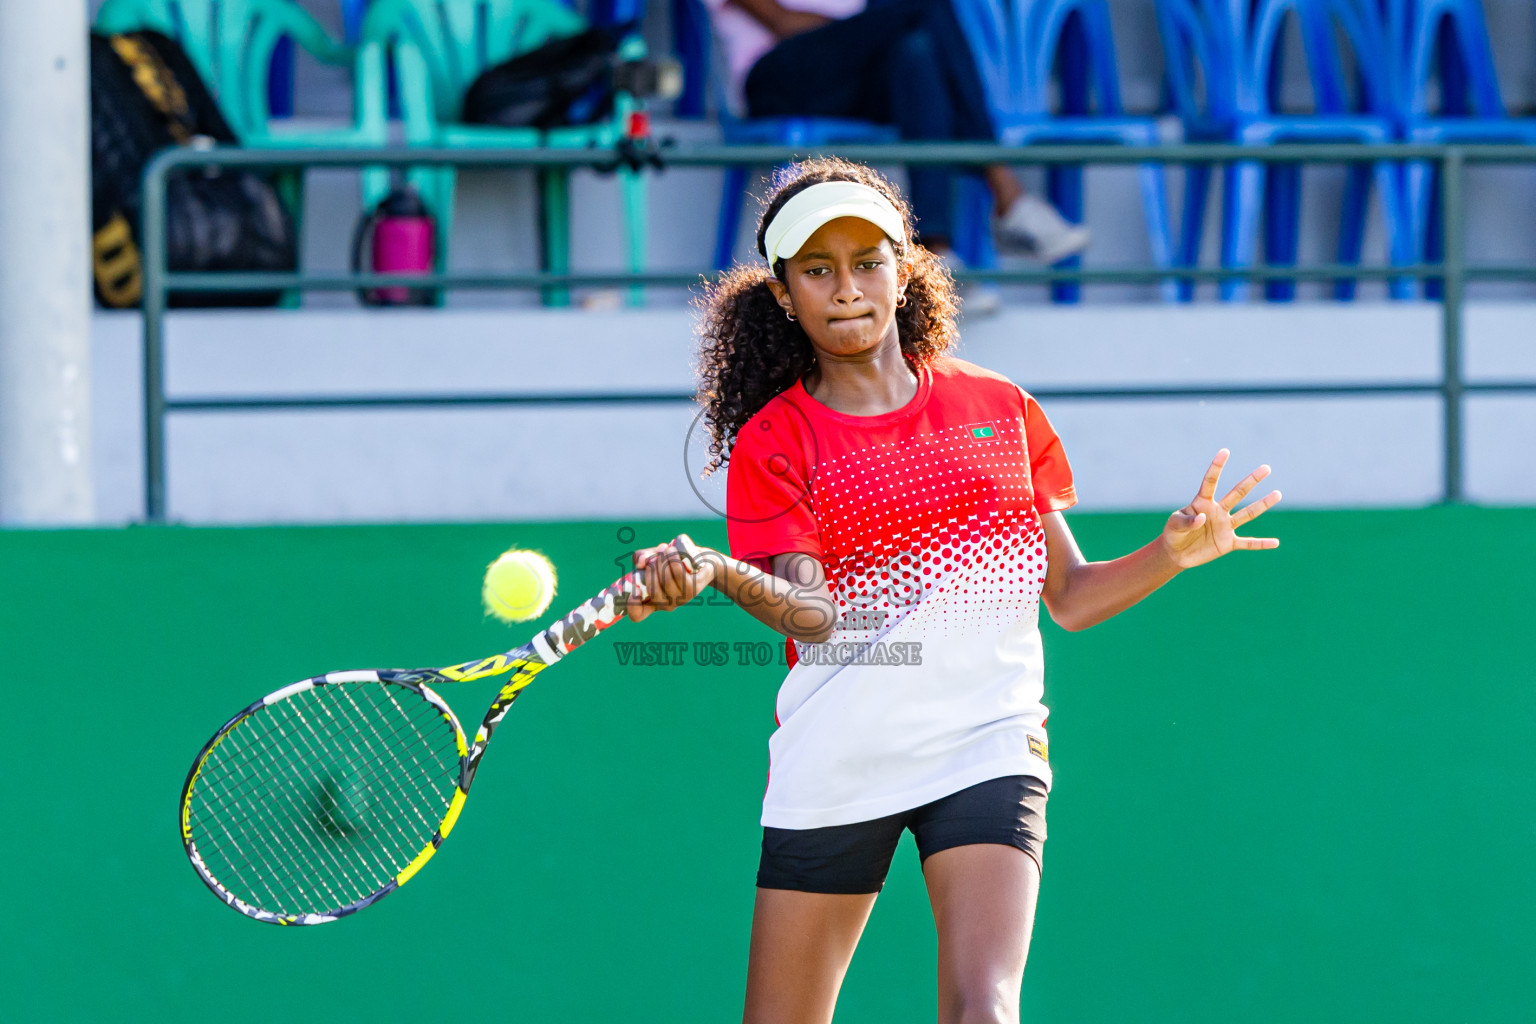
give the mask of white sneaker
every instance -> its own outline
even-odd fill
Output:
[[[1089,245],[1091,234],[1087,227],[1069,222],[1050,204],[1032,194],[1025,194],[1016,199],[994,224],[994,234],[1000,247],[1018,253],[1030,256],[1046,264],[1053,264],[1083,251]]]
[[[957,287],[961,316],[991,316],[1000,312],[1002,301],[1001,290],[995,282],[987,281],[958,282]],[[965,265],[954,251],[946,248],[941,250],[932,250],[939,262],[952,272],[965,269]]]

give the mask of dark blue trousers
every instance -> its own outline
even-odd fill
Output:
[[[754,64],[744,85],[748,111],[752,117],[831,117],[859,119],[894,125],[904,140],[992,140],[996,137],[988,116],[983,88],[968,46],[948,0],[878,0],[860,14],[785,40]],[[910,169],[910,198],[919,233],[925,237],[949,237],[952,233],[951,213],[955,168],[929,166]]]

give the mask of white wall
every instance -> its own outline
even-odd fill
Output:
[[[591,405],[419,411],[180,413],[170,419],[169,502],[172,518],[193,522],[272,522],[598,518],[707,515],[721,504],[721,480],[699,481],[702,447],[691,404]],[[491,392],[686,392],[691,388],[692,326],[687,310],[602,311],[179,312],[170,319],[167,383],[175,396]],[[1241,466],[1269,461],[1291,507],[1414,506],[1437,500],[1440,486],[1440,405],[1432,396],[1355,398],[1090,401],[1056,398],[1045,402],[1074,462],[1085,509],[1168,508],[1184,503],[1214,450],[1228,445]],[[1437,306],[1300,304],[1289,306],[1019,308],[963,326],[962,355],[1035,389],[1255,383],[1432,382],[1439,372]],[[134,519],[142,502],[137,318],[122,313],[97,316],[95,408],[99,511],[104,522]],[[1468,491],[1473,501],[1536,503],[1536,396],[1473,398],[1467,416]],[[1466,367],[1472,380],[1536,379],[1536,304],[1481,304],[1469,310]]]

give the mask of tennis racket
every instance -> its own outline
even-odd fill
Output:
[[[517,697],[535,676],[625,616],[626,603],[638,590],[634,574],[628,574],[513,651],[443,669],[335,671],[284,686],[240,711],[205,744],[191,767],[181,794],[180,829],[186,853],[199,878],[227,905],[252,919],[280,925],[312,925],[330,922],[364,909],[405,884],[428,862],[455,825],[490,738]],[[429,686],[488,679],[512,673],[491,704],[471,744],[451,709]],[[672,544],[708,582],[710,569],[685,535]]]

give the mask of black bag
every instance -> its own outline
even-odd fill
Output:
[[[464,98],[463,121],[503,127],[533,127],[543,129],[598,122],[612,113],[614,96],[613,76],[618,42],[632,31],[627,27],[594,27],[572,36],[555,39],[485,71],[473,82]]]
[[[108,307],[125,308],[141,304],[143,273],[140,252],[143,168],[157,151],[173,145],[234,145],[239,143],[184,51],[160,32],[144,31],[115,36],[91,35],[93,242],[95,290],[99,302]],[[293,223],[267,176],[250,172],[195,169],[171,176],[167,183],[167,263],[172,271],[294,271],[297,267],[297,244]],[[181,306],[256,306],[276,304],[280,293],[172,293],[170,303]]]

